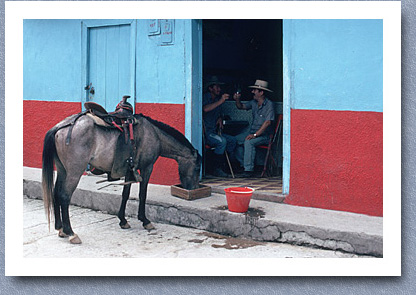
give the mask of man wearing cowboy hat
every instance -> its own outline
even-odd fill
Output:
[[[221,94],[221,87],[224,83],[220,82],[216,76],[212,76],[206,84],[204,88],[208,91],[203,95],[203,115],[205,134],[205,139],[207,144],[212,147],[215,147],[214,152],[213,166],[215,167],[213,172],[213,176],[224,177],[228,176],[221,168],[224,161],[223,156],[225,151],[232,155],[236,146],[236,141],[235,137],[226,134],[222,134],[221,131],[223,128],[223,122],[221,117],[222,111],[222,104],[229,98],[229,94]]]
[[[244,110],[252,110],[253,119],[249,131],[241,134],[237,136],[237,141],[242,144],[244,141],[244,159],[239,159],[240,163],[244,166],[244,172],[240,177],[252,177],[254,174],[254,164],[256,152],[256,146],[266,144],[269,142],[269,136],[272,131],[270,127],[271,123],[275,118],[275,115],[273,103],[265,96],[266,92],[274,92],[268,88],[268,81],[256,80],[255,85],[248,87],[253,89],[252,91],[254,99],[249,101],[246,103],[241,103],[241,94],[237,93],[233,96],[236,101],[236,108]]]

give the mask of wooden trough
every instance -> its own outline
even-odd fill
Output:
[[[174,196],[184,199],[189,200],[193,200],[202,198],[207,197],[211,195],[211,188],[210,186],[200,185],[200,187],[196,189],[192,190],[188,190],[183,188],[180,184],[176,184],[178,185],[172,185],[171,188],[171,195]]]

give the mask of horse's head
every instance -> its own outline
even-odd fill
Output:
[[[202,159],[197,150],[194,150],[191,157],[184,158],[179,162],[179,173],[182,187],[188,190],[191,190],[199,188],[199,183],[201,164]]]

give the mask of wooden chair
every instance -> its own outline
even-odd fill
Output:
[[[272,151],[273,145],[276,141],[277,139],[277,146],[280,142],[280,137],[283,127],[283,115],[278,115],[275,128],[274,133],[270,135],[270,137],[268,145],[260,145],[255,147],[260,149],[267,150],[266,155],[264,162],[263,170],[261,176],[262,178],[267,172],[271,177],[272,175],[271,171],[273,170],[272,166],[273,166],[277,168],[277,163],[273,155]]]

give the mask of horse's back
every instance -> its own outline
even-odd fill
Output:
[[[78,144],[80,140],[85,141],[88,136],[92,133],[93,125],[93,121],[86,116],[78,114],[76,114],[66,118],[53,127],[58,129],[55,135],[56,146],[67,146],[67,148],[72,148],[73,146]],[[78,119],[75,117],[80,116]]]
[[[74,120],[77,115],[73,115],[65,119],[56,125],[56,127],[63,127],[56,132],[55,138],[57,153],[60,160],[66,169],[81,171],[85,170],[88,163],[90,163],[97,167],[105,168],[110,167],[114,156],[114,145],[116,141],[116,137],[117,131],[109,131],[101,127],[96,126],[93,119],[84,115],[80,117],[72,124],[64,126]]]

